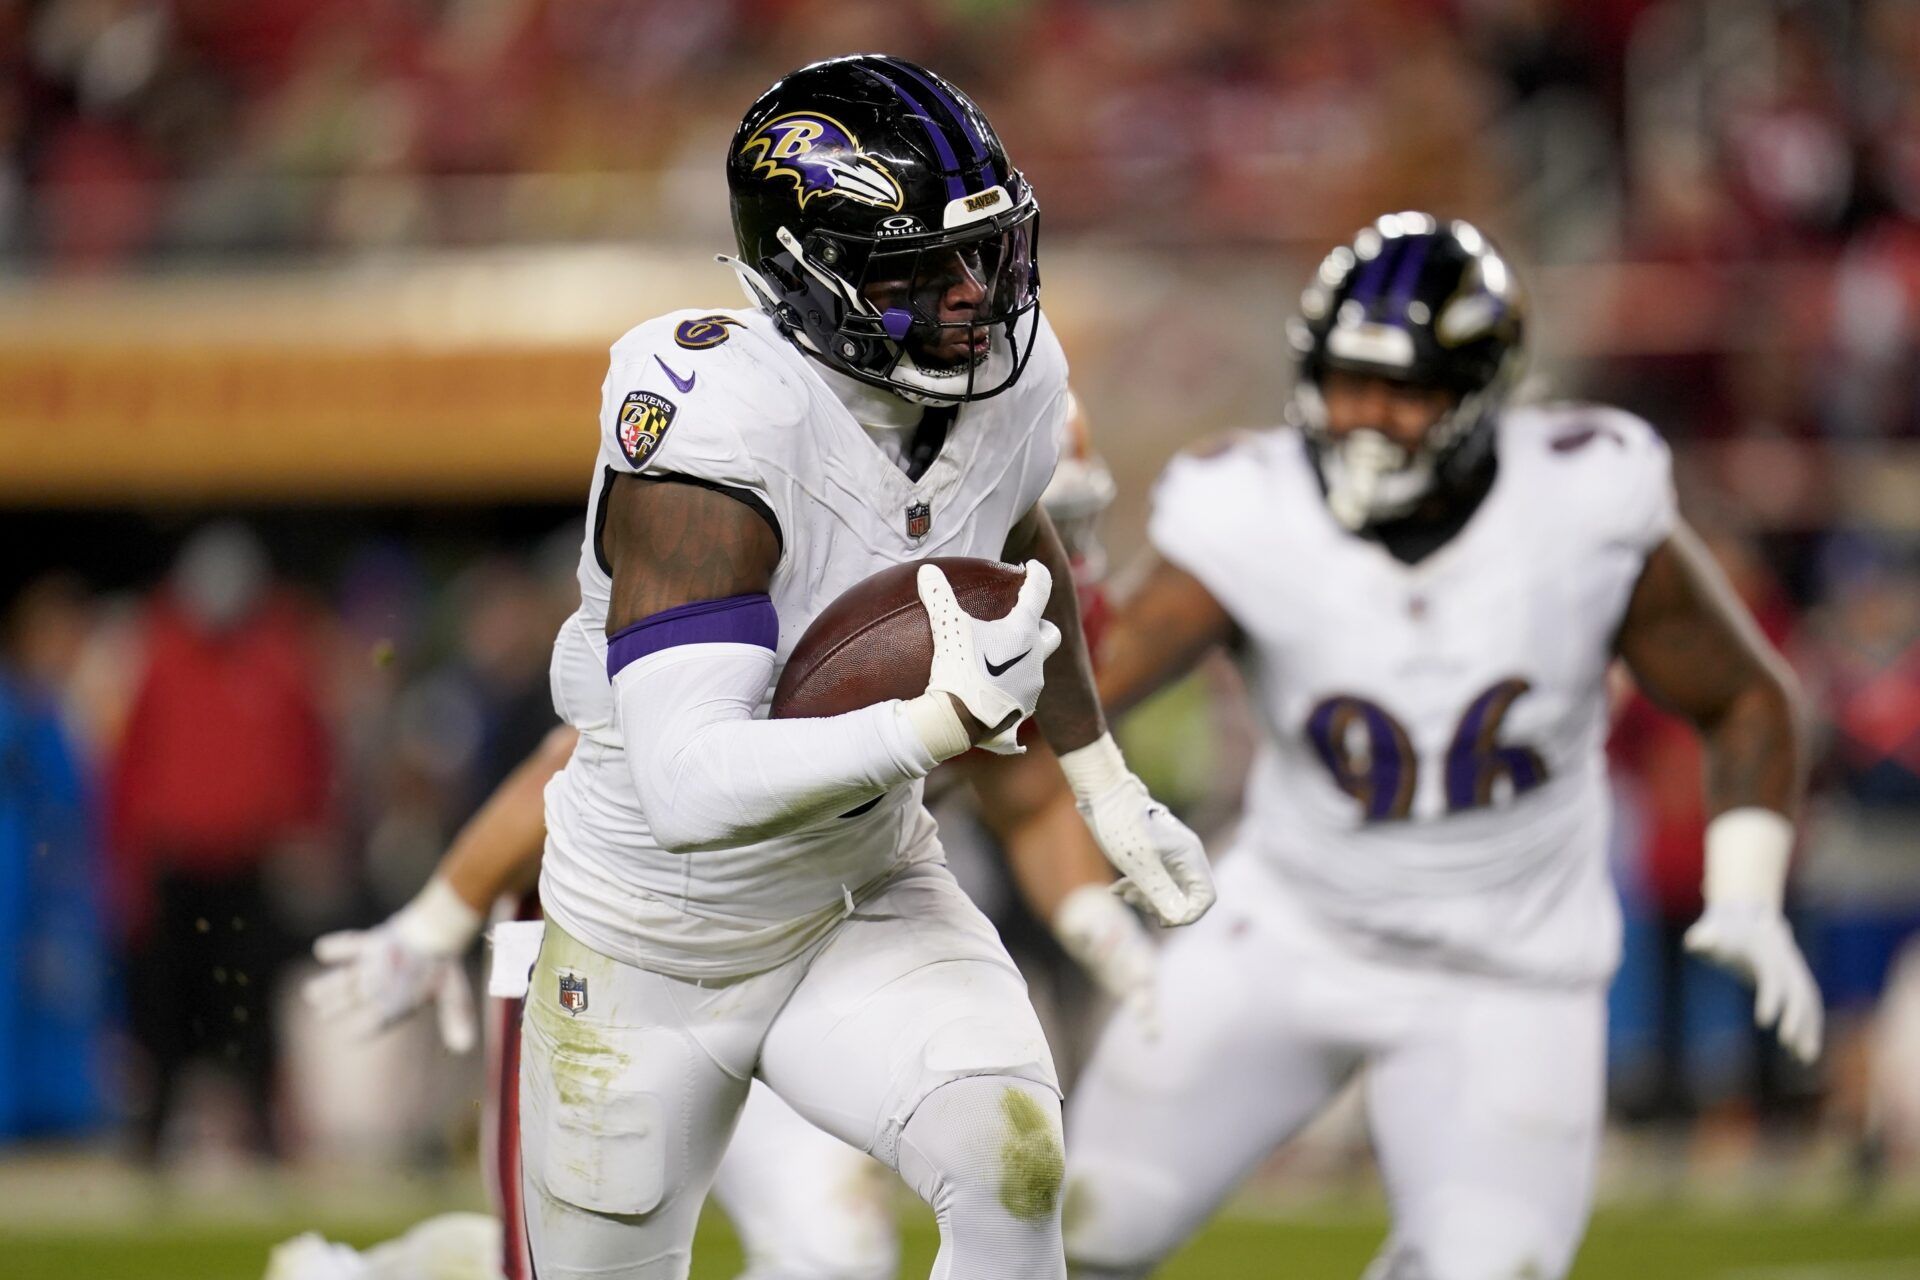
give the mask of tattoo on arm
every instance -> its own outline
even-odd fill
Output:
[[[689,484],[622,476],[610,488],[602,538],[612,577],[612,597],[605,627],[610,635],[659,611],[694,602],[768,590],[779,558],[779,543],[764,517],[727,494]]]
[[[1010,533],[1004,554],[1013,563],[1035,558],[1049,569],[1053,587],[1043,615],[1059,629],[1063,640],[1044,668],[1045,684],[1034,718],[1054,751],[1064,753],[1092,743],[1107,731],[1081,626],[1076,589],[1070,560],[1046,512],[1036,505]]]
[[[1696,534],[1683,524],[1650,554],[1629,602],[1616,647],[1641,689],[1657,704],[1691,721],[1702,735],[1707,755],[1707,792],[1712,813],[1753,805],[1793,815],[1802,789],[1801,741],[1796,714],[1797,693],[1791,672],[1763,636]]]
[[[1119,715],[1188,672],[1212,646],[1237,643],[1240,635],[1236,624],[1207,588],[1186,571],[1156,556],[1150,558],[1139,586],[1119,602],[1101,643],[1099,688],[1104,704]]]

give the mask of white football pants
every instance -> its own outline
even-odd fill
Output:
[[[943,1235],[935,1276],[961,1280],[1063,1277],[1059,1237],[1060,1154],[1058,1088],[1046,1043],[1017,972],[990,926],[938,864],[907,867],[811,951],[778,969],[732,982],[696,984],[632,967],[592,952],[549,920],[523,1014],[520,1101],[524,1194],[534,1273],[542,1280],[679,1280],[687,1275],[695,1221],[754,1076],[763,1080],[807,1122],[895,1168],[936,1209]]]
[[[732,1222],[747,1260],[739,1280],[893,1280],[898,1270],[899,1250],[891,1203],[893,1176],[869,1156],[808,1123],[758,1079],[751,1084],[732,1139],[719,1166],[711,1192]],[[511,916],[494,927],[488,1047],[489,1086],[483,1098],[483,1124],[489,1155],[483,1162],[492,1201],[501,1221],[501,1280],[530,1280],[519,1160],[518,1079],[521,1009],[545,927],[527,903],[518,903]]]
[[[1323,1107],[1355,1071],[1363,1068],[1368,1121],[1393,1213],[1392,1236],[1368,1275],[1383,1280],[1555,1280],[1567,1271],[1585,1228],[1604,1104],[1604,990],[1530,987],[1514,981],[1410,967],[1357,954],[1310,921],[1258,858],[1244,853],[1222,861],[1219,903],[1207,917],[1171,937],[1159,974],[1157,1036],[1127,1009],[1116,1013],[1070,1100],[1067,1251],[1076,1280],[1145,1276],[1200,1227],[1248,1174]]]

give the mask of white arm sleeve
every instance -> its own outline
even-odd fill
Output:
[[[654,838],[668,852],[688,852],[747,844],[848,811],[901,784],[923,777],[940,761],[915,728],[904,702],[890,701],[838,716],[815,719],[757,720],[752,717],[774,675],[773,651],[753,644],[718,642],[680,645],[648,655],[620,669],[613,678],[615,714],[633,779]]]

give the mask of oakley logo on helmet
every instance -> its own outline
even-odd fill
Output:
[[[791,178],[798,191],[798,203],[803,210],[814,197],[823,194],[838,196],[883,209],[900,210],[904,197],[899,181],[875,160],[864,153],[852,132],[825,114],[792,111],[765,122],[741,147],[741,156],[751,159],[754,172],[768,179]]]

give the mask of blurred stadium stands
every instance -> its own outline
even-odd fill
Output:
[[[47,1058],[0,1063],[0,1136],[99,1131],[148,1105],[151,1074],[126,1039],[127,851],[109,848],[108,778],[143,680],[146,630],[179,547],[208,520],[241,517],[265,543],[300,632],[327,729],[325,815],[265,850],[264,910],[287,945],[401,902],[476,799],[530,743],[545,717],[544,646],[567,601],[605,348],[626,326],[670,306],[737,303],[712,254],[732,247],[719,163],[740,109],[776,74],[813,57],[878,47],[936,65],[980,97],[1041,195],[1046,297],[1123,494],[1109,530],[1121,564],[1136,546],[1147,485],[1168,454],[1209,432],[1276,419],[1290,378],[1279,327],[1323,250],[1381,211],[1414,206],[1476,219],[1521,263],[1535,302],[1537,392],[1613,400],[1647,416],[1676,444],[1684,500],[1812,691],[1819,759],[1798,894],[1802,924],[1836,1015],[1834,1048],[1817,1076],[1789,1073],[1749,1036],[1738,1000],[1673,951],[1697,859],[1697,756],[1651,708],[1631,707],[1620,736],[1620,860],[1635,931],[1614,1007],[1619,1114],[1723,1151],[1796,1138],[1845,1148],[1868,1179],[1920,1164],[1919,960],[1907,960],[1905,1004],[1882,1006],[1889,975],[1920,913],[1920,2],[1681,0],[923,0],[29,0],[0,7],[0,597],[10,619],[0,683],[0,750],[38,735],[40,768],[73,774],[76,801],[49,817],[43,775],[0,774],[0,957],[0,1048],[54,1027],[55,1060],[90,1040],[97,1085],[49,1112],[27,1087]],[[1226,769],[1169,779],[1193,811],[1219,811]],[[423,1101],[405,1143],[429,1150],[450,1121]],[[1206,697],[1188,695],[1171,732],[1207,735]]]

